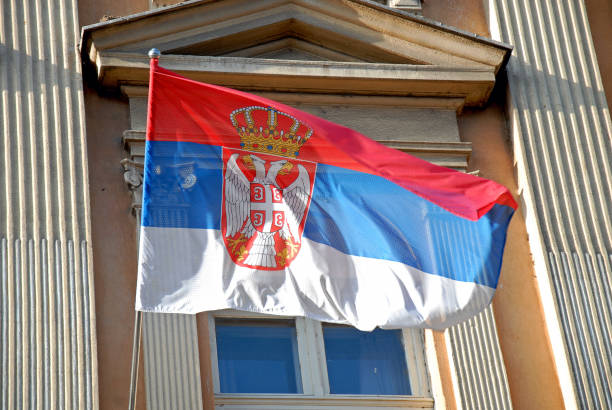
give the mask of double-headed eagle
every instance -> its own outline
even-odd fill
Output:
[[[230,238],[240,231],[248,240],[255,236],[246,258],[243,262],[247,266],[273,268],[277,267],[275,243],[274,235],[278,234],[283,240],[299,244],[301,240],[299,228],[305,216],[310,197],[310,177],[304,166],[298,164],[298,177],[290,184],[282,190],[277,181],[277,175],[288,161],[284,159],[270,162],[269,167],[266,173],[266,161],[253,154],[249,155],[255,170],[256,174],[252,181],[248,180],[236,162],[240,154],[234,153],[229,158],[226,169],[225,184],[226,238]],[[264,202],[262,214],[267,215],[272,214],[272,205],[277,216],[282,212],[282,217],[278,218],[276,230],[270,229],[270,221],[258,220],[257,229],[251,218],[251,211],[254,206],[252,195],[254,183],[259,187],[263,187],[262,191],[269,195],[280,192],[277,196],[283,200],[273,205],[268,201]],[[261,228],[266,223],[267,228]]]

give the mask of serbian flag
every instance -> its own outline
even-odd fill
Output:
[[[495,182],[435,165],[380,144],[352,130],[266,98],[218,86],[196,82],[159,67],[156,59],[151,60],[142,217],[136,308],[143,311],[193,314],[202,311],[229,309],[293,316],[304,316],[323,321],[350,324],[364,331],[379,327],[412,327],[445,328],[475,315],[490,303],[497,285],[508,223],[517,205],[506,188]]]

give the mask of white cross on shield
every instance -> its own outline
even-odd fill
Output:
[[[282,190],[275,186],[270,184],[250,183],[250,217],[252,226],[260,232],[275,232],[279,230],[283,227],[285,220],[285,216]]]

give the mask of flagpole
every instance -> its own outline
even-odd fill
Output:
[[[131,369],[130,396],[129,401],[129,410],[135,410],[138,376],[139,359],[140,351],[141,339],[141,335],[142,311],[136,311],[134,323],[133,350],[132,352]]]
[[[131,364],[131,376],[130,385],[129,410],[134,410],[136,405],[136,399],[138,379],[138,373],[141,342],[142,316],[142,311],[135,311],[134,327],[133,344]],[[153,48],[147,52],[151,62],[151,65],[156,64],[161,54],[160,50]],[[136,215],[137,217],[137,236],[139,240],[140,226],[140,212],[137,211]]]

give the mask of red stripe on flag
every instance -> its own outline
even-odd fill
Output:
[[[300,148],[298,159],[323,163],[383,177],[457,215],[475,221],[485,214],[496,204],[506,205],[516,209],[517,205],[506,187],[492,181],[439,166],[382,145],[353,130],[277,102],[247,93],[223,87],[196,82],[157,66],[157,61],[152,58],[149,97],[149,120],[147,128],[147,139],[157,141],[180,141],[214,145],[240,149],[241,140],[229,117],[233,111],[245,107],[269,107],[292,116],[313,130],[312,137]]]

